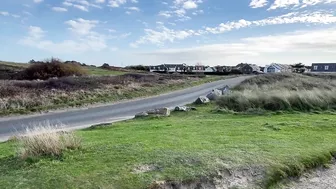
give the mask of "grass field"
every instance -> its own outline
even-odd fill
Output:
[[[226,177],[219,177],[218,172],[227,172],[234,173],[247,169],[262,177],[256,177],[254,183],[263,188],[270,188],[278,181],[289,176],[295,176],[310,168],[330,162],[332,156],[336,149],[336,121],[334,112],[320,112],[320,114],[306,113],[287,114],[272,112],[261,115],[247,115],[240,113],[233,114],[216,111],[216,105],[199,106],[197,111],[182,113],[175,113],[171,116],[166,118],[148,118],[131,120],[114,124],[110,127],[79,131],[76,133],[81,137],[83,142],[81,150],[71,151],[66,152],[60,159],[42,158],[23,160],[18,159],[15,152],[16,146],[15,142],[0,143],[0,185],[4,188],[111,188],[115,189],[140,188],[147,188],[155,181],[174,181],[178,183],[183,182],[187,185],[196,180],[206,180],[212,182],[213,177],[218,177],[224,181]],[[241,175],[234,179],[243,179],[249,175]],[[142,170],[141,167],[151,168]]]
[[[139,74],[128,74],[123,76],[81,77],[68,77],[56,79],[51,79],[44,81],[30,81],[0,80],[0,115],[19,114],[25,114],[29,113],[63,108],[76,107],[98,103],[102,103],[113,102],[128,99],[133,99],[139,97],[143,97],[160,94],[171,91],[190,87],[225,78],[226,77],[190,77],[179,75]]]
[[[88,75],[102,76],[117,75],[122,75],[127,73],[129,72],[110,70],[104,69],[97,67],[85,66],[84,69],[88,71]],[[17,71],[21,71],[26,68],[30,66],[29,65],[28,63],[18,63],[12,62],[0,61],[0,74],[2,70],[6,71],[10,70]]]

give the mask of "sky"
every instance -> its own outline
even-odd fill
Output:
[[[0,60],[22,62],[27,62],[32,59],[39,60],[55,57],[64,60],[75,60],[86,64],[101,65],[105,63],[116,66],[139,65],[156,65],[166,63],[173,63],[200,64],[213,66],[218,65],[236,65],[242,62],[264,65],[272,63],[292,64],[300,62],[309,65],[313,62],[336,62],[336,0],[0,0]]]

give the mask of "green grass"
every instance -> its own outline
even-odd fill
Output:
[[[104,69],[95,67],[85,67],[85,68],[88,72],[89,75],[103,76],[114,75],[122,75],[128,73],[128,72],[119,71],[109,70]]]
[[[263,115],[252,115],[220,113],[220,111],[214,111],[215,105],[199,107],[197,111],[182,113],[175,113],[167,118],[148,118],[131,120],[114,124],[110,127],[90,130],[89,129],[76,132],[83,138],[83,148],[78,151],[69,151],[59,160],[44,158],[27,161],[18,160],[15,156],[15,143],[9,142],[0,144],[0,185],[4,188],[123,188],[147,188],[153,181],[172,180],[177,181],[198,179],[202,176],[210,176],[215,174],[216,170],[242,168],[248,166],[257,167],[267,172],[262,182],[264,187],[269,187],[284,177],[297,175],[309,168],[330,162],[331,155],[336,149],[336,127],[335,116],[332,112],[319,114],[307,113],[285,114],[267,113]],[[139,165],[155,165],[158,169],[150,172],[135,174],[132,170]]]

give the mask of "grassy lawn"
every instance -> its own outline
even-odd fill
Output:
[[[118,71],[110,70],[94,67],[85,67],[85,68],[88,72],[89,75],[101,76],[116,75],[122,75],[127,73],[128,72]]]
[[[5,188],[134,188],[146,188],[154,181],[172,180],[177,181],[193,180],[203,176],[208,177],[215,175],[217,170],[228,169],[232,170],[247,167],[254,167],[264,173],[262,182],[264,187],[268,187],[283,177],[298,174],[308,168],[329,162],[331,155],[336,149],[336,121],[334,113],[313,114],[309,113],[283,114],[271,113],[259,116],[254,115],[231,114],[214,111],[216,105],[200,106],[197,111],[182,113],[176,113],[166,118],[148,118],[132,120],[113,124],[112,127],[80,131],[76,133],[83,138],[83,149],[76,151],[69,151],[59,160],[45,158],[25,161],[15,158],[15,143],[9,142],[0,144],[0,187]],[[151,165],[157,169],[147,172],[137,173],[133,170],[142,165]]]

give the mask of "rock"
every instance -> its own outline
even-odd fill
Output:
[[[217,89],[220,90],[222,92],[222,96],[223,95],[229,92],[230,90],[229,91],[229,87],[227,84],[225,87]]]
[[[137,114],[136,113],[135,118],[147,117],[149,114],[146,112],[142,112]]]
[[[210,102],[210,101],[207,97],[203,96],[199,96],[201,97],[198,97],[194,103],[197,104],[205,104]]]
[[[190,108],[185,106],[177,106],[176,108],[175,106],[175,111],[184,111],[185,112],[190,110]]]
[[[169,108],[160,108],[159,110],[158,108],[159,115],[169,116],[170,114],[171,113]]]
[[[170,109],[165,107],[166,108],[161,108],[149,110],[146,112],[147,114],[158,115],[169,116],[170,114]]]
[[[195,107],[190,107],[190,110],[195,111],[198,109]]]
[[[211,90],[213,91],[206,96],[209,100],[213,100],[212,101],[217,99],[222,95],[222,91],[217,89],[213,89],[215,90]]]

